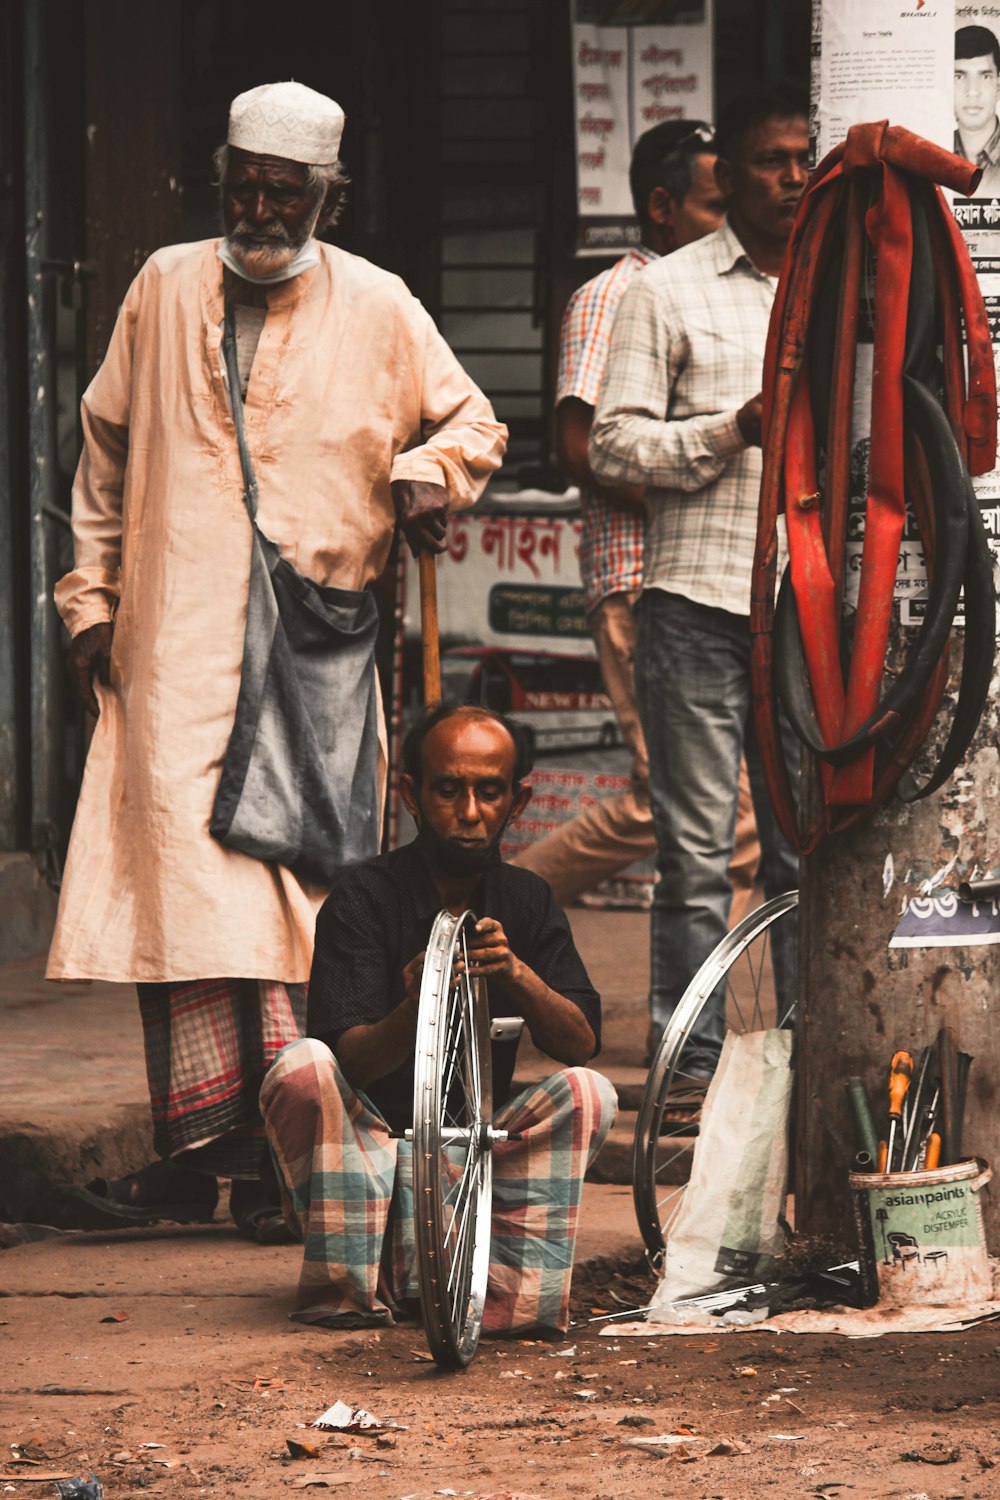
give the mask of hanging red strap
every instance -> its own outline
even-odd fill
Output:
[[[751,605],[753,695],[762,753],[778,821],[799,848],[814,847],[828,827],[851,821],[887,795],[921,742],[938,706],[946,678],[946,650],[915,700],[916,676],[904,712],[880,704],[907,494],[917,510],[920,534],[931,568],[935,526],[917,451],[905,448],[904,385],[913,243],[912,192],[927,194],[945,379],[945,409],[973,474],[993,468],[996,455],[996,389],[991,338],[979,287],[958,228],[935,182],[969,195],[981,175],[971,164],[885,121],[857,127],[817,168],[799,208],[777,293],[765,356],[763,473]],[[821,809],[809,827],[799,827],[781,747],[774,683],[773,631],[777,552],[777,516],[785,511],[796,624],[822,757],[825,746],[836,765],[823,765]],[[841,667],[841,624],[858,317],[867,245],[874,258],[874,332],[868,484],[855,633],[845,682]],[[826,270],[834,252],[842,261],[825,437],[823,494],[818,481],[813,399],[805,360],[818,300],[827,293]],[[883,742],[888,751],[877,768],[874,746]]]

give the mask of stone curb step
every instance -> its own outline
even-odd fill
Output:
[[[119,1107],[110,1121],[81,1130],[79,1134],[42,1129],[30,1123],[5,1125],[0,1131],[0,1221],[49,1223],[53,1184],[84,1183],[98,1176],[114,1178],[134,1169],[153,1156],[149,1104]]]
[[[600,1153],[588,1171],[586,1181],[630,1185],[632,1181],[633,1154],[637,1116],[635,1112],[621,1111]],[[664,1167],[659,1179],[665,1186],[686,1182],[689,1175],[694,1142],[691,1137],[670,1137],[662,1140],[660,1150]]]
[[[617,1093],[620,1110],[637,1111],[640,1107],[649,1070],[639,1066],[611,1065],[597,1068],[613,1085]],[[549,1075],[554,1069],[554,1065],[546,1059],[533,1060],[530,1068],[519,1069],[511,1085],[512,1096],[536,1081]]]
[[[148,1103],[120,1107],[111,1121],[74,1133],[41,1129],[29,1122],[5,1126],[0,1132],[0,1222],[45,1222],[51,1183],[83,1183],[97,1176],[113,1178],[133,1169],[153,1156]],[[646,1071],[638,1068],[608,1069],[620,1100],[620,1112],[602,1151],[586,1176],[588,1181],[630,1186],[636,1117]],[[670,1183],[687,1181],[693,1142],[674,1138],[665,1148],[674,1159],[662,1180]],[[526,1077],[514,1081],[514,1092],[531,1081]]]

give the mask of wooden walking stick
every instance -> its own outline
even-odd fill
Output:
[[[421,551],[418,557],[424,697],[425,707],[440,702],[442,697],[441,684],[438,613],[436,581],[436,558],[434,554]]]

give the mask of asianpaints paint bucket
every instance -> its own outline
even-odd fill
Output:
[[[849,1174],[858,1237],[862,1280],[870,1304],[896,1308],[914,1305],[949,1305],[978,1303],[992,1299],[992,1275],[985,1244],[980,1193],[992,1176],[992,1168],[979,1158],[928,1171]]]

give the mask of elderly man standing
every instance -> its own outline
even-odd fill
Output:
[[[728,202],[727,222],[715,232],[646,269],[626,294],[618,314],[590,443],[591,464],[604,484],[645,483],[650,517],[638,614],[636,669],[639,708],[649,750],[651,791],[659,875],[651,915],[651,1018],[662,1030],[697,968],[725,934],[732,893],[726,870],[732,854],[741,754],[746,753],[761,845],[764,890],[769,897],[797,884],[797,859],[777,827],[764,782],[751,714],[749,606],[761,462],[761,380],[764,349],[773,299],[798,201],[807,180],[809,143],[806,99],[796,88],[762,87],[735,99],[719,116],[716,173]],[[683,1061],[694,1080],[669,1116],[679,1123],[694,1115],[719,1058],[725,1027],[723,994],[718,994],[692,1029]],[[793,984],[791,952],[777,954],[779,987]]]
[[[85,441],[73,498],[75,568],[57,584],[56,604],[73,638],[69,663],[85,700],[98,717],[72,835],[48,977],[133,981],[139,990],[158,1161],[119,1181],[78,1192],[81,1219],[93,1225],[211,1217],[220,1175],[233,1178],[232,1211],[244,1234],[263,1240],[284,1233],[257,1105],[260,1081],[278,1051],[302,1033],[316,919],[326,888],[288,868],[227,848],[209,830],[242,682],[252,535],[233,417],[241,415],[258,495],[257,524],[301,576],[356,600],[384,567],[397,518],[413,549],[442,550],[447,511],[472,504],[501,460],[506,434],[421,307],[397,278],[314,237],[335,215],[345,180],[338,161],[344,115],[335,102],[295,82],[251,89],[232,104],[227,145],[218,153],[225,238],[166,248],[152,255],[128,291],[104,362],[82,401]],[[355,733],[356,765],[345,767],[346,785],[365,788],[358,836],[347,858],[377,853],[385,745],[372,658],[337,712],[346,725],[368,714],[371,733]]]
[[[662,122],[638,138],[630,165],[630,186],[642,237],[641,244],[579,288],[570,299],[563,317],[556,402],[556,438],[560,468],[580,486],[583,519],[579,566],[587,597],[588,617],[606,689],[632,757],[631,788],[616,796],[597,800],[582,813],[518,854],[513,862],[544,876],[563,905],[656,849],[649,797],[648,756],[636,705],[634,662],[636,629],[633,607],[641,586],[645,521],[644,484],[600,483],[589,464],[587,444],[607,360],[615,314],[629,286],[644,267],[720,227],[726,207],[714,174],[715,146],[710,127],[700,120]],[[749,787],[743,775],[735,857],[730,874],[743,911],[753,886],[759,855]]]

